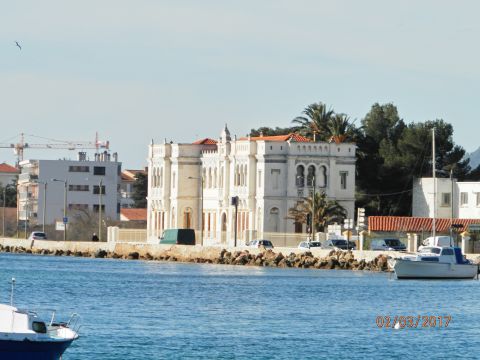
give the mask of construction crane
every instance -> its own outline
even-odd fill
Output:
[[[0,148],[12,148],[17,157],[17,161],[16,166],[18,167],[19,163],[24,160],[24,149],[65,149],[69,150],[86,149],[95,149],[97,153],[101,149],[109,150],[109,141],[100,141],[96,132],[95,141],[69,141],[52,139],[33,135],[27,135],[21,132],[20,139],[17,143],[0,143]],[[36,144],[27,142],[25,140],[25,136],[27,136],[42,139],[48,141],[47,143]]]

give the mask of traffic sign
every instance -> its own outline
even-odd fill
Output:
[[[63,217],[63,223],[66,224],[68,223],[68,217]]]

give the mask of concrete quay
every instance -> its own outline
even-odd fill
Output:
[[[397,252],[361,251],[338,251],[323,249],[314,249],[307,251],[295,248],[280,247],[270,250],[242,247],[216,247],[212,246],[204,247],[200,246],[170,245],[125,242],[115,243],[111,242],[71,241],[30,240],[9,238],[0,238],[0,251],[4,252],[64,256],[75,256],[105,258],[135,259],[169,261],[239,265],[332,269],[388,271],[388,257],[395,258],[405,254]],[[469,258],[477,262],[478,255],[470,254]]]

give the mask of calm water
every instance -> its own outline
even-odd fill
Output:
[[[480,350],[480,281],[397,281],[384,274],[337,271],[262,268],[77,258],[0,254],[0,302],[9,303],[9,282],[12,275],[17,281],[15,305],[32,309],[55,308],[65,315],[77,311],[82,317],[81,338],[71,346],[64,356],[66,360],[119,359],[292,359],[351,358],[358,359],[381,358],[478,358]],[[376,315],[451,315],[453,319],[448,328],[378,329],[375,323]]]

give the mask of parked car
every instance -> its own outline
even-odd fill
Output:
[[[28,239],[31,240],[47,240],[47,236],[45,232],[35,231],[33,233],[32,231]]]
[[[355,250],[356,246],[354,242],[345,240],[346,239],[329,239],[331,240],[327,240],[322,244],[322,248],[327,249],[333,249],[338,250],[336,249],[347,250]]]
[[[322,243],[319,241],[302,241],[298,246],[299,249],[303,249],[305,250],[315,248],[320,248],[322,247]]]
[[[195,245],[195,231],[192,229],[166,229],[160,238],[160,244],[184,245]]]
[[[271,241],[262,239],[258,239],[260,240],[253,240],[249,242],[247,246],[249,247],[258,248],[262,247],[262,246],[268,249],[273,249],[274,247]]]
[[[371,250],[396,251],[402,251],[406,250],[406,246],[398,239],[394,238],[387,238],[385,239],[372,239],[370,247]]]

